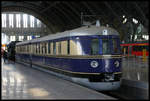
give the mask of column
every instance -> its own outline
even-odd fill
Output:
[[[24,35],[24,40],[23,38],[24,41],[27,40],[27,35]]]
[[[34,28],[37,28],[37,20],[34,16]]]
[[[6,13],[6,28],[9,28],[9,15],[10,14]]]
[[[17,35],[15,35],[16,41],[19,41],[19,34]]]
[[[21,22],[21,28],[23,28],[23,22],[24,18],[23,20],[23,14],[20,14],[21,19],[20,24]]]
[[[16,14],[14,12],[13,24],[14,22],[14,28],[16,28]]]
[[[31,16],[27,15],[27,23],[29,29],[30,27],[30,17]]]

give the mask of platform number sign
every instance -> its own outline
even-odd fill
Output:
[[[97,65],[99,65],[97,61],[92,61],[91,63],[91,67],[95,68],[99,66]]]

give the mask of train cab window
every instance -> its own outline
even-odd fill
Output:
[[[53,55],[56,55],[56,42],[53,42]]]
[[[99,39],[92,39],[91,44],[91,55],[98,55],[99,53]]]
[[[102,39],[102,50],[103,54],[110,54],[109,41],[108,39]]]

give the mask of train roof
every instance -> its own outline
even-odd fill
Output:
[[[117,31],[114,29],[109,27],[99,26],[101,27],[93,26],[86,26],[82,27],[72,30],[61,32],[55,33],[57,34],[51,34],[40,38],[32,39],[34,40],[29,40],[17,43],[16,45],[19,45],[31,43],[40,42],[50,40],[61,38],[65,37],[76,36],[82,36],[97,35],[104,35],[107,31],[107,35],[119,35]]]

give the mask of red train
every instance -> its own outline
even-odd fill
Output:
[[[143,51],[145,48],[146,52],[146,56],[149,56],[149,43],[147,42],[143,43],[139,42],[141,43],[137,42],[139,43],[131,43],[121,44],[123,54],[128,56],[132,55],[137,56],[143,56]]]

